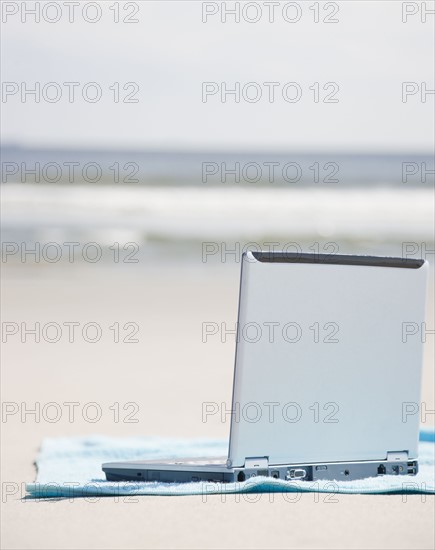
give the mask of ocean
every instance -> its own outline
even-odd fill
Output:
[[[230,257],[233,249],[235,260],[245,248],[299,251],[377,253],[434,257],[428,252],[434,249],[434,200],[433,159],[427,155],[327,155],[247,153],[202,153],[79,151],[44,150],[7,147],[2,151],[2,241],[20,246],[51,243],[79,242],[81,246],[94,241],[103,249],[133,243],[138,258],[203,258],[204,253],[209,261],[222,261],[222,257]],[[10,262],[21,261],[19,250],[6,259]]]

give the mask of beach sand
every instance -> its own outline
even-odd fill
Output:
[[[230,336],[224,344],[217,335],[204,344],[201,329],[203,321],[235,324],[237,312],[239,264],[200,267],[150,266],[139,270],[132,266],[90,264],[65,268],[59,265],[5,266],[3,273],[3,321],[32,323],[97,322],[103,327],[101,341],[91,344],[78,337],[72,345],[64,333],[59,342],[22,343],[16,334],[2,348],[2,397],[4,402],[25,403],[29,409],[35,403],[98,402],[104,411],[98,423],[86,422],[80,413],[69,423],[66,412],[57,423],[37,422],[29,415],[24,423],[17,414],[2,424],[2,549],[193,548],[367,548],[422,549],[434,547],[434,496],[302,495],[295,503],[279,495],[241,496],[141,497],[131,503],[104,497],[94,502],[83,499],[55,501],[22,501],[22,483],[35,480],[34,460],[44,437],[101,434],[114,436],[147,435],[190,437],[227,437],[229,425],[214,417],[203,423],[202,402],[230,403],[234,357],[234,339]],[[433,338],[429,336],[425,356],[423,397],[428,409],[434,409]],[[114,403],[135,402],[139,404],[138,423],[115,423],[109,407]],[[139,343],[114,343],[112,325],[133,322],[140,326]],[[18,495],[5,495],[5,483],[17,483],[20,487]],[[433,326],[432,312],[427,326]],[[427,425],[434,422],[429,414]]]

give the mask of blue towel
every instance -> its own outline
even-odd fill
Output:
[[[211,456],[225,456],[227,452],[227,440],[186,440],[153,438],[149,437],[117,438],[99,436],[45,439],[36,462],[38,471],[36,483],[26,484],[27,498],[58,498],[147,495],[202,495],[224,493],[301,492],[372,494],[397,493],[435,493],[435,429],[426,429],[420,432],[419,463],[419,473],[415,476],[382,476],[353,481],[288,482],[284,480],[262,477],[251,478],[245,482],[229,483],[194,482],[190,483],[138,482],[107,482],[101,468],[101,463],[110,461]]]

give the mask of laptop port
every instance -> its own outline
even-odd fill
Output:
[[[279,476],[279,471],[272,471],[271,473],[271,477],[277,479],[279,479],[280,475]]]
[[[302,469],[292,469],[288,471],[287,477],[291,479],[303,479],[306,475],[306,470]]]
[[[240,471],[238,474],[237,479],[238,482],[242,482],[245,481],[245,476],[244,472]]]
[[[385,465],[381,464],[381,466],[380,464],[377,470],[377,474],[380,475],[385,475],[386,473],[386,469]]]

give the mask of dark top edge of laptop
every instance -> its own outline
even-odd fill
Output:
[[[250,251],[256,260],[267,263],[299,263],[322,264],[348,265],[365,266],[392,267],[400,268],[417,269],[424,265],[424,260],[418,259],[391,257],[365,256],[361,255],[343,255],[307,253],[274,252]]]

